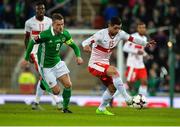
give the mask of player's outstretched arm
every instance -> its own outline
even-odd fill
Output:
[[[83,64],[83,59],[81,57],[81,53],[79,48],[72,40],[72,38],[70,43],[65,43],[68,45],[73,49],[76,56],[76,63],[79,65]]]
[[[128,38],[128,41],[138,44],[142,45],[143,46],[150,47],[155,45],[157,43],[153,40],[149,41],[150,42],[145,41],[142,39],[131,36]]]
[[[34,41],[32,40],[30,40],[28,44],[27,49],[25,53],[24,58],[21,63],[21,66],[24,67],[28,65],[30,63],[28,61],[32,62],[31,61],[30,54],[32,50],[34,45]]]
[[[132,48],[132,44],[131,46],[132,42],[127,41],[124,45],[123,47],[123,51],[127,53],[139,54],[138,53],[138,49]]]
[[[29,41],[27,49],[25,53],[25,57],[24,57],[26,61],[29,61],[30,59],[30,54],[33,48],[34,44],[34,40],[30,40],[30,43]]]

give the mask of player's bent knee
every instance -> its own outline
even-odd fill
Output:
[[[53,91],[54,96],[55,95],[59,95],[60,93],[60,91]]]
[[[113,75],[115,75],[117,73],[117,69],[113,66],[109,66],[108,70],[107,68],[107,73],[109,73]]]
[[[67,83],[69,84],[65,84],[64,87],[67,88],[71,88],[72,87],[72,83]]]
[[[64,82],[64,87],[67,88],[71,88],[72,86],[72,82],[70,81],[65,83]]]
[[[55,95],[59,95],[60,93],[60,88],[57,84],[56,86],[52,88],[54,96]]]

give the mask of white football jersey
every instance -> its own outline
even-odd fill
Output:
[[[130,42],[129,41],[125,43],[123,47],[123,51],[127,52],[128,54],[127,61],[126,65],[134,68],[144,68],[145,66],[143,60],[143,56],[147,54],[146,53],[144,50],[144,46]],[[143,41],[147,41],[147,37],[146,36],[142,36],[138,34],[140,33],[135,33],[131,35],[134,37],[139,38],[145,40]],[[145,53],[141,55],[137,54],[138,50],[141,50]]]
[[[99,62],[106,64],[109,64],[109,60],[112,53],[112,49],[116,47],[119,42],[123,40],[128,40],[130,36],[130,35],[125,32],[126,31],[121,30],[117,35],[112,38],[111,38],[109,34],[108,29],[102,29],[86,40],[82,42],[82,46],[88,45],[92,44],[92,51],[91,56],[89,62],[89,66],[94,63]]]
[[[46,30],[50,27],[52,23],[52,19],[45,16],[44,15],[44,19],[41,21],[37,20],[35,16],[31,17],[33,18],[28,19],[25,23],[25,32],[30,32],[31,39],[32,38],[33,38],[38,35],[39,35],[40,32]],[[34,45],[33,49],[31,53],[37,54],[35,53],[37,53],[38,47],[39,45],[37,44],[35,45]]]

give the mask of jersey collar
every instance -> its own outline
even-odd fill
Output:
[[[51,29],[51,33],[54,37],[55,35],[52,25],[50,29]],[[63,30],[62,32],[59,34],[63,34]]]
[[[51,32],[54,37],[55,35],[53,28],[52,26],[51,28]]]

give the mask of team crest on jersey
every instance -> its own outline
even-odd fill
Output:
[[[52,82],[50,80],[49,85],[52,85]]]
[[[52,43],[52,40],[50,40],[49,43]]]

